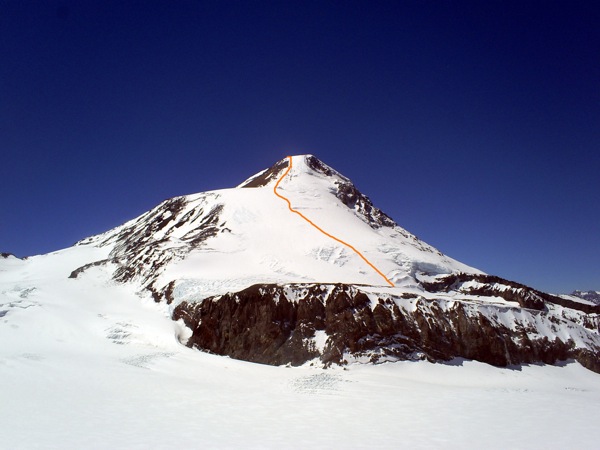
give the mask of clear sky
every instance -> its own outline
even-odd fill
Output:
[[[121,224],[173,196],[233,186],[289,154],[312,153],[353,180],[359,189],[405,228],[452,257],[487,272],[552,292],[600,288],[600,2],[590,1],[307,1],[213,1],[7,0],[0,3],[0,250],[21,256],[44,253],[72,245],[75,241]]]

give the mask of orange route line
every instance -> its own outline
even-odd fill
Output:
[[[292,168],[292,156],[287,156],[289,163],[288,167],[284,174],[278,179],[273,189],[274,194],[285,201],[288,205],[289,210],[293,213],[297,214],[315,228],[325,235],[351,249],[382,277],[383,277],[388,284],[393,287],[395,286],[388,278],[357,249],[350,244],[342,240],[327,232],[321,228],[300,212],[294,209],[293,208],[289,199],[277,192],[277,189],[281,181],[285,178]]]

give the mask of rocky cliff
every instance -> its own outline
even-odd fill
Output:
[[[505,289],[509,301],[504,305],[488,303],[484,299],[458,300],[432,296],[427,298],[413,294],[393,295],[378,293],[367,287],[340,284],[328,285],[318,284],[280,285],[265,284],[253,286],[240,292],[206,299],[198,303],[183,302],[174,311],[174,320],[182,319],[192,331],[188,346],[233,358],[274,365],[288,364],[300,365],[310,361],[325,365],[346,363],[351,361],[374,362],[405,360],[449,361],[455,358],[473,359],[498,366],[506,366],[527,363],[555,363],[573,358],[592,371],[600,372],[600,317],[597,312],[585,312],[552,303],[550,296],[532,304],[526,303],[536,292],[519,295]]]

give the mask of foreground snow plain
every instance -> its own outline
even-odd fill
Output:
[[[592,424],[600,415],[600,376],[575,363],[562,366],[530,366],[501,369],[475,362],[459,361],[448,365],[410,362],[377,365],[351,365],[347,368],[320,369],[312,367],[291,368],[263,366],[198,352],[181,345],[187,330],[171,320],[165,307],[135,293],[134,286],[110,282],[111,267],[90,268],[80,279],[70,279],[64,269],[105,257],[97,247],[76,247],[22,261],[12,257],[0,260],[0,447],[9,449],[50,448],[146,449],[151,448],[441,448],[598,448],[600,429]]]

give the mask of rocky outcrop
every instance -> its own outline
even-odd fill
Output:
[[[555,304],[574,309],[590,314],[600,314],[600,305],[588,305],[557,296],[545,293],[516,282],[510,281],[496,276],[484,274],[456,273],[441,277],[431,282],[420,282],[427,292],[440,293],[457,292],[463,294],[474,295],[486,297],[499,297],[509,302],[514,302],[524,308],[540,310],[545,310],[547,304]]]
[[[182,303],[174,310],[173,319],[182,319],[193,332],[187,346],[238,359],[274,365],[288,364],[299,365],[315,359],[326,365],[341,364],[354,360],[370,362],[425,359],[432,361],[446,361],[460,357],[501,366],[529,363],[553,363],[574,358],[586,367],[600,373],[600,319],[597,315],[571,310],[566,315],[562,309],[546,303],[538,309],[443,299],[428,299],[410,294],[401,296],[367,293],[355,285],[256,285],[240,292],[207,299],[197,303]]]
[[[77,278],[83,273],[87,270],[93,267],[103,266],[108,264],[111,263],[117,263],[117,261],[113,259],[104,259],[106,260],[101,260],[90,263],[84,265],[79,267],[73,271],[71,273],[68,278],[72,279],[76,279]]]
[[[360,192],[349,179],[328,166],[312,155],[306,156],[306,165],[316,172],[317,172],[329,177],[335,174],[336,178],[335,184],[336,188],[335,196],[346,206],[356,211],[359,216],[374,229],[385,227],[393,227],[398,225],[391,218],[382,211],[373,205],[372,201],[365,195]]]
[[[336,197],[342,201],[348,208],[353,209],[374,229],[385,227],[393,227],[397,225],[391,218],[382,211],[374,206],[370,199],[366,196],[359,192],[353,184],[349,182],[338,182]]]
[[[289,164],[287,159],[282,159],[274,165],[268,169],[267,169],[242,183],[242,184],[237,187],[244,188],[250,188],[263,187],[272,181],[276,180],[281,172],[286,168],[287,168]]]
[[[166,299],[169,304],[172,300],[172,286],[156,286],[155,282],[168,264],[183,258],[193,250],[204,245],[207,240],[219,234],[230,231],[221,217],[224,205],[218,202],[218,193],[204,193],[190,205],[190,199],[186,197],[176,197],[163,202],[137,219],[109,232],[80,241],[79,245],[93,243],[99,246],[114,245],[108,259],[93,262],[77,268],[70,274],[70,278],[76,278],[91,267],[113,263],[117,266],[113,274],[113,279],[120,282],[138,281],[144,289],[148,289],[157,302]]]

